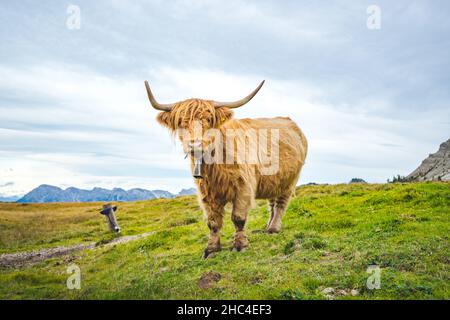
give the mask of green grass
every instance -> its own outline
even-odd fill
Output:
[[[68,257],[55,258],[22,269],[0,269],[0,299],[324,299],[323,289],[327,287],[349,291],[356,288],[360,293],[356,296],[336,296],[336,299],[450,299],[449,245],[450,217],[450,183],[406,183],[401,184],[367,184],[307,186],[298,189],[283,220],[283,232],[273,235],[251,231],[263,229],[268,218],[266,201],[257,201],[257,205],[250,213],[246,229],[251,242],[249,250],[242,252],[230,251],[234,230],[228,209],[222,234],[222,251],[213,258],[204,261],[201,257],[207,238],[208,230],[194,196],[119,204],[117,218],[125,236],[156,230],[153,236],[124,244],[79,252]],[[90,241],[105,241],[111,237],[103,217],[98,212],[100,204],[52,204],[38,205],[0,204],[0,253],[22,251]],[[76,263],[81,269],[81,290],[66,289],[67,266]],[[381,289],[370,290],[366,288],[367,269],[371,264],[381,267]],[[201,289],[197,282],[203,274],[210,271],[220,272],[222,278],[209,289]]]

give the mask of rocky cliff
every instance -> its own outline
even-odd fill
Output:
[[[423,161],[419,167],[406,177],[410,181],[450,181],[450,139],[440,145],[439,150],[435,153],[431,154]]]

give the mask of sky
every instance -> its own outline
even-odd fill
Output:
[[[370,182],[384,182],[395,174],[408,175],[450,135],[450,25],[448,1],[269,1],[163,0],[33,1],[0,1],[0,196],[22,195],[41,184],[50,184],[65,188],[71,186],[82,188],[105,187],[163,189],[175,192],[194,185],[187,160],[183,156],[180,145],[154,120],[158,112],[150,107],[142,81],[148,80],[158,100],[167,103],[193,97],[226,101],[241,99],[265,79],[266,83],[252,101],[235,112],[235,118],[289,116],[301,127],[309,141],[309,152],[299,183],[343,183],[356,176]]]

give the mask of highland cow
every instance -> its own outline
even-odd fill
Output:
[[[147,81],[144,82],[151,105],[162,112],[157,115],[157,122],[170,129],[172,133],[178,135],[183,144],[183,149],[190,158],[192,171],[198,191],[199,202],[206,216],[210,234],[204,254],[205,258],[220,250],[220,231],[223,224],[224,208],[227,203],[232,203],[231,219],[235,226],[234,249],[240,251],[248,247],[249,242],[244,230],[248,213],[256,199],[268,199],[270,214],[266,228],[268,234],[281,231],[282,216],[295,189],[307,152],[307,140],[298,126],[288,117],[248,119],[233,119],[232,109],[243,106],[253,98],[263,85],[264,81],[248,96],[235,102],[220,102],[198,99],[191,99],[171,104],[161,104],[156,101]],[[210,131],[214,134],[202,134]],[[257,156],[250,157],[249,153]],[[209,161],[205,158],[209,154]],[[270,158],[270,165],[266,162]],[[198,134],[199,128],[202,133]]]

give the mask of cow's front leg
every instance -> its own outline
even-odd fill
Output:
[[[216,252],[221,251],[220,236],[220,231],[222,227],[223,223],[224,206],[216,206],[212,207],[207,205],[205,207],[207,216],[208,224],[209,230],[210,228],[210,233],[207,246],[204,251],[204,259]]]
[[[231,217],[236,229],[234,241],[233,245],[233,249],[240,251],[248,247],[249,242],[244,230],[248,212],[251,206],[251,199],[236,199],[233,204],[232,216]]]

